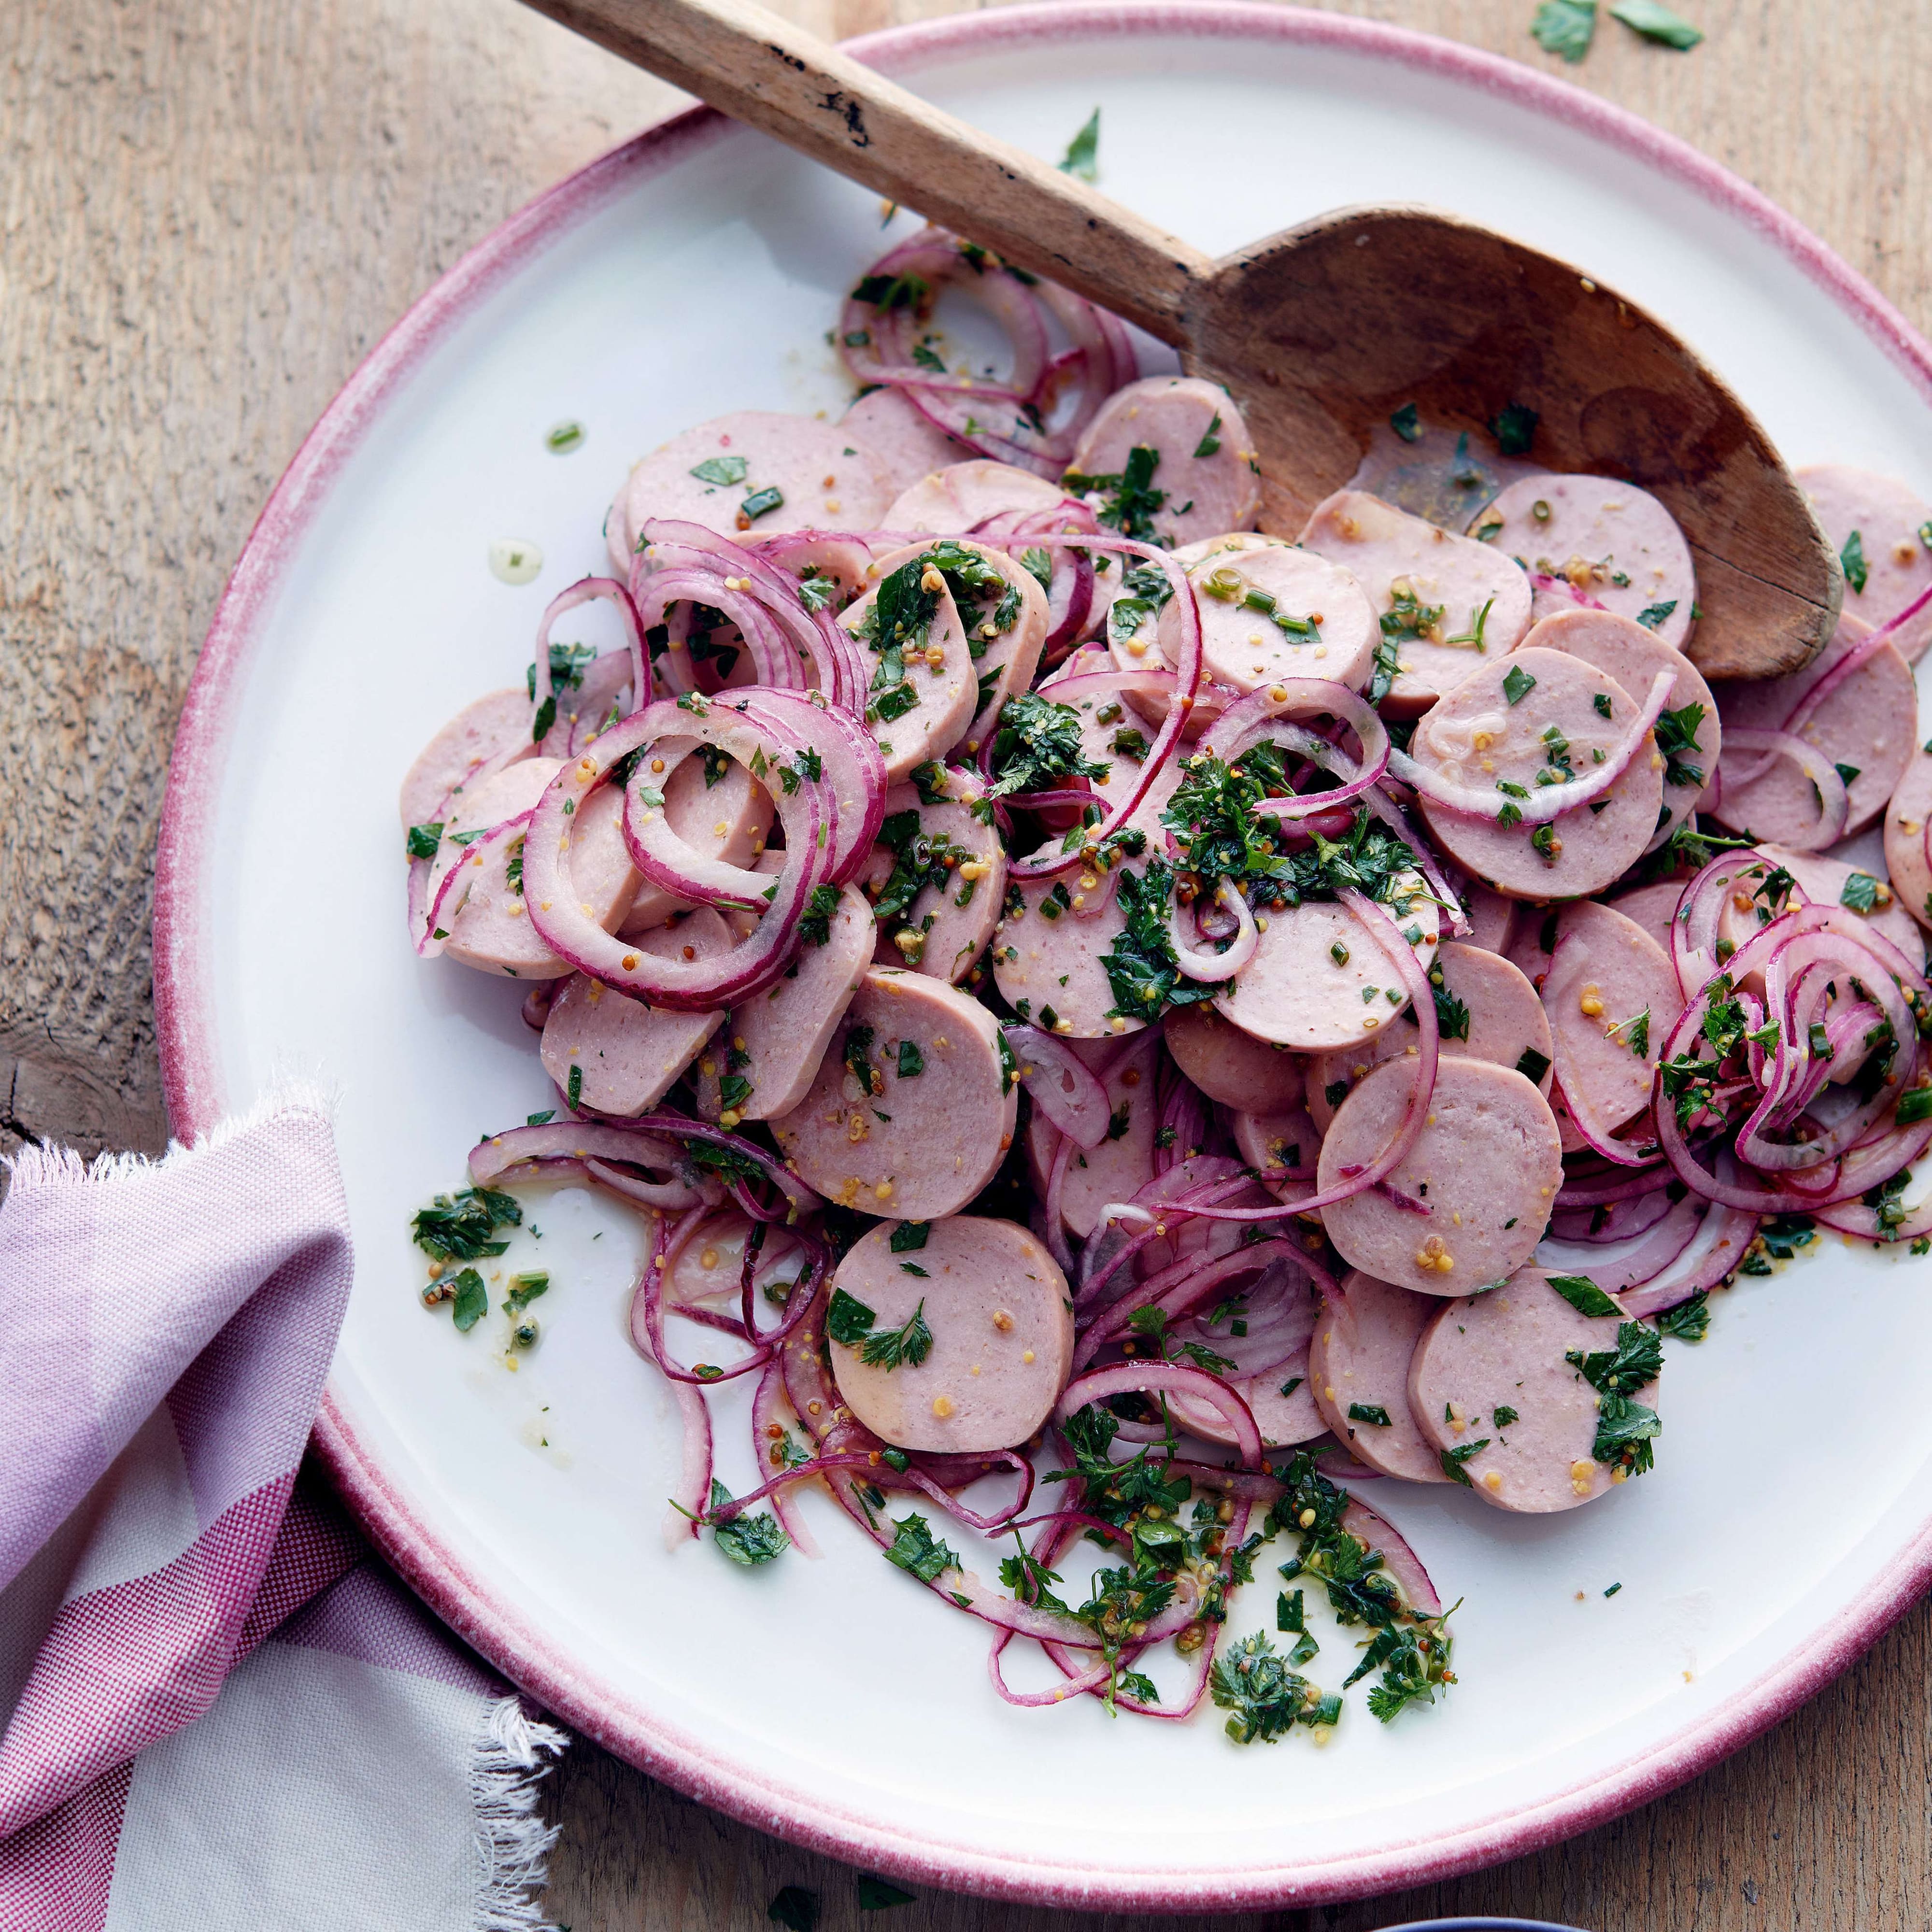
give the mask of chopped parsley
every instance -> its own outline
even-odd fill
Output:
[[[1173,587],[1166,571],[1158,563],[1140,561],[1124,573],[1120,593],[1114,598],[1108,612],[1108,632],[1115,642],[1129,638],[1164,608],[1173,596]]]
[[[1339,1720],[1342,1702],[1338,1696],[1324,1694],[1288,1666],[1264,1633],[1256,1632],[1234,1644],[1213,1666],[1209,1688],[1214,1705],[1231,1712],[1226,1726],[1227,1735],[1238,1744],[1277,1741],[1298,1724],[1331,1726]]]
[[[1502,682],[1502,688],[1507,700],[1512,706],[1520,702],[1536,686],[1537,680],[1534,676],[1522,670],[1520,667],[1512,664],[1507,671]]]
[[[924,1582],[932,1582],[946,1570],[961,1568],[961,1558],[945,1543],[934,1539],[928,1520],[915,1513],[903,1519],[892,1519],[897,1532],[893,1544],[884,1552],[887,1560]]]
[[[1217,988],[1192,981],[1182,975],[1166,917],[1172,877],[1166,862],[1157,857],[1150,860],[1142,875],[1124,869],[1120,874],[1117,894],[1124,915],[1124,924],[1102,961],[1115,1003],[1109,1014],[1153,1022],[1168,1006],[1193,1004],[1214,997]]]
[[[1687,753],[1702,753],[1696,734],[1706,715],[1706,706],[1694,703],[1673,711],[1666,710],[1660,714],[1654,728],[1656,748],[1667,760],[1664,779],[1667,785],[1678,788],[1702,788],[1706,776],[1702,766],[1688,760]]]
[[[752,1568],[773,1561],[790,1546],[790,1538],[773,1516],[764,1512],[743,1513],[724,1521],[717,1520],[716,1511],[734,1500],[730,1491],[714,1477],[710,1490],[710,1509],[703,1520],[712,1527],[717,1546],[732,1562]]]
[[[839,888],[826,883],[814,888],[807,899],[806,908],[798,922],[801,938],[811,944],[822,946],[830,941],[831,919],[838,908]]]
[[[897,1072],[899,1078],[904,1079],[922,1075],[926,1070],[922,1053],[916,1044],[910,1040],[902,1040],[898,1042],[897,1054]]]
[[[1522,456],[1530,453],[1540,414],[1523,404],[1514,402],[1505,406],[1491,422],[1490,427],[1503,456]]]
[[[1874,875],[1855,869],[1847,878],[1841,890],[1840,904],[1859,914],[1870,914],[1877,905],[1880,882]]]
[[[902,1221],[895,1227],[889,1239],[889,1248],[892,1253],[900,1254],[922,1250],[927,1244],[930,1230],[930,1222],[921,1221]]]
[[[1710,1317],[1707,1294],[1701,1290],[1688,1300],[1657,1316],[1656,1326],[1662,1334],[1690,1342],[1698,1342],[1705,1339],[1708,1332]]]
[[[1063,486],[1076,496],[1097,491],[1105,500],[1097,513],[1100,521],[1128,538],[1157,542],[1160,536],[1152,518],[1166,505],[1167,493],[1153,487],[1152,478],[1160,460],[1159,451],[1148,446],[1137,444],[1130,449],[1122,472],[1102,475],[1087,475],[1069,470],[1063,478]]]
[[[430,1206],[417,1212],[412,1222],[412,1240],[438,1261],[470,1261],[499,1256],[506,1252],[508,1243],[493,1238],[499,1227],[520,1225],[523,1211],[515,1198],[506,1192],[485,1188],[461,1190],[454,1195],[436,1195]]]
[[[1677,606],[1677,600],[1670,600],[1647,606],[1638,614],[1636,621],[1646,629],[1655,630],[1673,614]]]
[[[1621,1316],[1622,1311],[1618,1305],[1588,1276],[1551,1274],[1547,1276],[1548,1285],[1580,1313],[1594,1318]]]
[[[1656,1378],[1662,1367],[1661,1342],[1658,1332],[1642,1322],[1625,1321],[1619,1324],[1615,1349],[1586,1354],[1580,1351],[1568,1351],[1564,1358],[1599,1394],[1596,1436],[1592,1454],[1598,1462],[1620,1466],[1632,1474],[1642,1474],[1654,1466],[1652,1442],[1660,1432],[1660,1421],[1655,1412],[1633,1400],[1628,1392]]]
[[[1704,34],[1658,0],[1616,0],[1610,9],[1612,16],[1646,39],[1679,51],[1687,51],[1701,44]]]
[[[689,472],[694,478],[716,487],[730,487],[744,482],[748,470],[748,459],[741,455],[710,458],[693,466]]]
[[[1464,1486],[1474,1486],[1462,1465],[1489,1444],[1490,1438],[1484,1438],[1440,1452],[1439,1462],[1444,1473],[1452,1480]]]
[[[1220,431],[1222,426],[1222,416],[1216,412],[1193,452],[1196,458],[1209,458],[1217,453],[1221,447]]]
[[[1587,53],[1593,40],[1596,20],[1596,0],[1541,0],[1530,27],[1533,36],[1544,51],[1558,55],[1572,64],[1580,62]]]
[[[1548,1057],[1534,1048],[1526,1048],[1516,1064],[1516,1070],[1534,1083],[1539,1082],[1548,1071],[1551,1063]]]
[[[1386,1408],[1381,1406],[1352,1403],[1348,1412],[1348,1420],[1381,1427],[1392,1426],[1392,1420]]]
[[[820,1902],[817,1894],[800,1887],[788,1886],[782,1888],[768,1904],[766,1916],[770,1922],[785,1928],[787,1932],[815,1932],[820,1912]]]
[[[994,778],[986,794],[990,799],[1051,789],[1074,776],[1105,776],[1108,769],[1105,762],[1085,758],[1082,746],[1079,713],[1073,709],[1034,692],[1008,700],[1001,710],[992,742],[990,760]]]
[[[1058,169],[1090,184],[1098,181],[1097,151],[1102,111],[1098,106],[1068,145]]]
[[[916,1894],[907,1892],[876,1874],[860,1874],[856,1883],[856,1900],[859,1910],[864,1912],[880,1910],[916,1901]]]
[[[452,1316],[454,1326],[460,1332],[472,1330],[488,1312],[488,1295],[482,1278],[475,1269],[465,1267],[448,1284],[452,1292]]]
[[[1418,406],[1412,402],[1402,406],[1392,412],[1389,418],[1391,428],[1406,442],[1414,443],[1420,440],[1423,434]]]
[[[442,822],[435,822],[411,826],[406,834],[406,854],[411,860],[434,859],[438,849],[444,828]]]

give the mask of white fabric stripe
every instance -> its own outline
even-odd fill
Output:
[[[106,1932],[471,1932],[489,1878],[477,1839],[471,1786],[472,1753],[491,1700],[392,1670],[270,1641],[236,1669],[209,1713],[145,1751],[136,1760],[105,1922]]]
[[[200,1534],[194,1499],[184,1460],[171,1418],[163,1404],[139,1428],[89,1497],[89,1507],[99,1508],[92,1534],[64,1593],[63,1602],[162,1570],[184,1556]]]

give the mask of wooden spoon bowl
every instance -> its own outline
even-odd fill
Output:
[[[1534,458],[1552,470],[1607,474],[1640,485],[1672,512],[1696,556],[1700,614],[1688,653],[1708,678],[1784,676],[1811,661],[1835,628],[1844,584],[1839,560],[1759,422],[1730,388],[1654,316],[1575,268],[1478,225],[1426,208],[1366,207],[1328,213],[1216,260],[1020,149],[968,127],[750,0],[530,0],[538,10],[894,201],[1098,302],[1178,348],[1186,370],[1225,384],[1254,432],[1264,483],[1263,528],[1292,537],[1316,503],[1354,476],[1378,424],[1410,403],[1430,424],[1468,430],[1481,448],[1498,413],[1512,404],[1538,413]]]

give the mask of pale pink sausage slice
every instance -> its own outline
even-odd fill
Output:
[[[874,389],[853,403],[839,423],[848,442],[860,442],[873,453],[883,466],[890,496],[896,496],[932,471],[975,457],[972,447],[934,424],[896,387],[889,386]],[[848,528],[860,526],[847,520]]]
[[[866,722],[880,746],[889,782],[903,782],[920,764],[940,759],[965,735],[979,703],[976,667],[970,656],[962,613],[937,571],[927,571],[936,587],[937,607],[928,624],[914,637],[899,640],[903,678],[889,682],[888,649],[896,640],[872,640],[868,634],[879,595],[878,581],[838,618],[842,626],[859,640],[860,659],[869,672]],[[925,548],[917,545],[892,553],[878,566],[880,580],[903,568],[916,568]]]
[[[638,462],[620,488],[606,524],[607,544],[620,575],[626,571],[644,521],[653,518],[691,521],[731,537],[808,528],[867,530],[877,527],[892,494],[887,466],[866,444],[854,443],[842,428],[806,417],[766,411],[740,411],[721,416],[683,431]],[[776,488],[783,501],[751,517],[742,506]],[[700,466],[716,466],[704,477],[693,473]]]
[[[984,790],[976,772],[942,766],[936,780],[946,794],[928,805],[916,785],[895,786],[888,794],[881,838],[862,882],[875,908],[884,904],[890,914],[879,920],[875,955],[880,964],[910,967],[956,984],[964,980],[988,943],[1000,917],[1006,890],[1006,858],[995,827],[978,818],[970,807]],[[908,904],[903,904],[906,880],[928,876],[934,859],[946,865],[944,884],[922,884]],[[933,788],[933,775],[925,774],[926,788]]]
[[[494,844],[448,927],[443,956],[474,970],[524,980],[561,977],[570,970],[567,963],[554,957],[530,923],[520,881],[522,844],[520,838]],[[589,916],[608,931],[614,931],[628,914],[639,881],[621,836],[622,794],[608,786],[594,796],[574,824],[568,861],[572,883]],[[454,835],[486,823],[492,824],[535,806],[556,768],[550,760],[533,758],[512,765],[472,790],[446,832],[446,850],[454,847]],[[511,880],[514,862],[518,883]]]
[[[1397,674],[1387,693],[1388,707],[1395,716],[1414,716],[1463,681],[1480,664],[1512,651],[1531,626],[1529,580],[1509,556],[1407,512],[1364,491],[1343,489],[1317,506],[1300,535],[1301,544],[1353,574],[1379,620],[1393,616],[1397,621]]]
[[[746,1096],[733,1087],[734,1119],[764,1120],[788,1112],[805,1100],[868,964],[872,950],[874,921],[862,892],[850,884],[838,890],[836,908],[824,921],[822,943],[815,922],[802,937],[792,968],[764,992],[754,994],[730,1011],[728,1028],[701,1060],[697,1089],[699,1111],[707,1118],[717,1119],[724,1110],[722,1082],[734,1076],[749,1086]]]
[[[1546,474],[1522,478],[1508,487],[1471,522],[1470,535],[1530,572],[1535,588],[1534,616],[1539,619],[1574,608],[1595,605],[1645,624],[1666,644],[1682,650],[1694,621],[1696,591],[1694,560],[1682,531],[1660,502],[1634,485],[1601,476]]]
[[[1526,1514],[1569,1509],[1606,1492],[1613,1485],[1610,1468],[1593,1456],[1598,1424],[1598,1392],[1565,1358],[1567,1354],[1615,1351],[1620,1316],[1585,1316],[1549,1285],[1544,1270],[1528,1267],[1487,1294],[1446,1306],[1416,1346],[1410,1372],[1409,1402],[1420,1430],[1439,1451],[1486,1444],[1460,1465],[1478,1496],[1502,1508]],[[1646,1408],[1657,1408],[1657,1384],[1654,1382],[1628,1394]],[[1514,1419],[1498,1420],[1498,1409],[1514,1411]]]
[[[1826,854],[1792,850],[1768,842],[1757,848],[1770,861],[1790,872],[1804,896],[1813,902],[1846,906],[1846,886],[1856,873],[1876,879],[1872,908],[1858,914],[1867,926],[1896,946],[1915,964],[1924,958],[1924,939],[1910,915],[1910,904],[1895,882],[1890,882],[1867,866],[1857,866]],[[1914,763],[1925,761],[1923,753],[1918,754]],[[1922,837],[1920,864],[1924,865]],[[1863,899],[1862,889],[1853,898]]]
[[[532,809],[560,767],[559,760],[533,756],[506,767],[460,790],[452,798],[437,850],[430,863],[431,897],[451,869],[460,863],[476,867],[478,856],[471,848],[481,842],[477,836],[512,818]]]
[[[860,1423],[887,1443],[920,1452],[974,1454],[1025,1444],[1046,1422],[1066,1382],[1072,1357],[1075,1325],[1067,1282],[1047,1250],[1025,1229],[1004,1220],[958,1215],[926,1222],[922,1246],[907,1248],[908,1224],[888,1222],[872,1229],[848,1252],[834,1276],[835,1310],[858,1322],[869,1310],[871,1336],[901,1336],[919,1316],[931,1338],[922,1360],[866,1363],[863,1340],[853,1345],[827,1336],[830,1364],[842,1399]],[[856,1312],[836,1302],[841,1293],[860,1305]]]
[[[667,824],[700,857],[750,869],[764,849],[774,812],[770,794],[745,766],[730,759],[708,766],[702,753],[673,764],[662,784]],[[620,932],[624,937],[647,932],[690,904],[650,881],[642,880]],[[657,748],[659,753],[682,750],[689,740],[672,740]],[[669,762],[662,754],[653,760],[656,766]]]
[[[1308,550],[1271,544],[1236,554],[1216,551],[1191,568],[1188,577],[1196,589],[1206,665],[1210,676],[1246,692],[1291,676],[1325,679],[1358,689],[1367,686],[1380,634],[1370,602],[1348,572]],[[1172,602],[1162,613],[1158,629],[1163,654],[1169,664],[1178,661],[1180,647],[1180,614]]]
[[[1584,1118],[1605,1129],[1620,1126],[1648,1106],[1662,1046],[1684,1004],[1674,964],[1655,940],[1636,922],[1607,905],[1586,902],[1566,908],[1559,922],[1559,944],[1541,987],[1542,1002],[1548,1013],[1558,1078],[1566,1095],[1581,1104]]]
[[[1131,1200],[1151,1179],[1160,1107],[1156,1085],[1160,1034],[1148,1029],[1132,1043],[1100,1042],[1100,1052],[1076,1042],[1076,1048],[1102,1081],[1113,1120],[1123,1124],[1120,1132],[1103,1140],[1095,1149],[1071,1148],[1061,1193],[1061,1219],[1068,1232],[1082,1240],[1092,1234],[1104,1207]],[[1036,1108],[1029,1126],[1029,1156],[1034,1164],[1036,1193],[1045,1202],[1056,1133]]]
[[[1620,893],[1610,902],[1612,908],[1642,927],[1666,953],[1672,952],[1672,926],[1681,904],[1685,880],[1672,878]]]
[[[1078,870],[1060,880],[1033,881],[1010,886],[1007,898],[1018,893],[1019,905],[1002,918],[994,934],[992,956],[996,985],[1003,998],[1033,1024],[1077,1040],[1096,1040],[1139,1029],[1144,1022],[1114,1014],[1115,998],[1103,962],[1126,923],[1117,891],[1108,897],[1102,910],[1090,916],[1076,915],[1065,900],[1096,889],[1082,887],[1078,881],[1096,875]]]
[[[1652,836],[1652,846],[1660,844],[1690,815],[1716,774],[1722,746],[1719,707],[1710,687],[1688,659],[1640,624],[1615,614],[1576,608],[1538,621],[1524,641],[1529,646],[1565,651],[1613,678],[1628,693],[1646,694],[1658,672],[1668,670],[1677,678],[1667,704],[1671,718],[1659,723],[1682,740],[1666,760],[1663,796],[1664,818]]]
[[[1252,526],[1260,505],[1260,481],[1253,442],[1239,410],[1221,386],[1198,378],[1163,375],[1130,383],[1112,394],[1082,434],[1070,470],[1084,478],[1122,474],[1133,448],[1147,446],[1159,452],[1151,488],[1165,493],[1166,502],[1151,518],[1162,539],[1179,545]]]
[[[1890,801],[1885,819],[1884,852],[1891,884],[1899,903],[1922,926],[1932,930],[1932,866],[1928,866],[1926,850],[1926,823],[1932,815],[1932,756],[1922,748],[1912,756]]]
[[[924,476],[900,491],[882,518],[883,527],[890,531],[964,536],[988,518],[1011,512],[1027,515],[1052,509],[1066,500],[1066,493],[1058,485],[1017,466],[974,457],[952,464]]]
[[[1387,1178],[1388,1187],[1414,1205],[1403,1205],[1378,1188],[1358,1194],[1321,1210],[1330,1240],[1350,1264],[1394,1285],[1446,1296],[1498,1280],[1525,1264],[1541,1237],[1562,1176],[1559,1136],[1548,1102],[1523,1074],[1480,1060],[1445,1055],[1440,1061],[1425,1125],[1410,1152]],[[1366,1166],[1393,1138],[1414,1078],[1414,1064],[1404,1058],[1375,1069],[1344,1101],[1323,1141],[1317,1180],[1324,1190],[1341,1182],[1343,1167]]]
[[[1112,618],[1113,606],[1126,590],[1120,560],[1100,553],[1096,554],[1096,575],[1093,615],[1087,628],[1088,634],[1106,644],[1118,669],[1158,668],[1161,660],[1158,653],[1150,656],[1159,639],[1159,625],[1152,619],[1141,616],[1130,622],[1126,612],[1117,623]],[[1183,545],[1172,551],[1172,561],[1188,572],[1206,558],[1249,550],[1294,548],[1286,538],[1235,530]]]
[[[539,1049],[544,1069],[560,1089],[569,1092],[573,1072],[580,1083],[571,1100],[596,1112],[627,1118],[641,1114],[658,1102],[693,1060],[725,1017],[723,1011],[693,1014],[655,1009],[581,974],[573,974],[553,998]],[[698,907],[672,926],[661,928],[636,941],[639,950],[664,958],[692,956],[706,959],[729,950],[736,940],[721,916],[710,907]]]
[[[1357,1043],[1397,1022],[1408,998],[1394,964],[1362,924],[1339,903],[1309,901],[1297,907],[1258,916],[1265,923],[1252,958],[1214,1003],[1222,1016],[1256,1038],[1304,1053],[1324,1053]],[[1389,909],[1402,932],[1415,932],[1412,948],[1426,970],[1437,940],[1439,912],[1415,874],[1404,874]]]
[[[1228,1384],[1249,1407],[1266,1448],[1290,1448],[1326,1434],[1328,1426],[1316,1406],[1310,1388],[1308,1358],[1304,1352],[1262,1376],[1231,1378]],[[1218,1412],[1207,1404],[1184,1397],[1169,1400],[1185,1431],[1208,1441],[1232,1446],[1237,1440],[1234,1432]]]
[[[1850,807],[1844,836],[1854,835],[1876,819],[1908,766],[1917,741],[1917,693],[1911,669],[1889,640],[1824,699],[1798,734],[1834,764],[1856,772],[1846,782]],[[1785,844],[1802,838],[1819,818],[1811,780],[1791,760],[1780,757],[1758,771],[1761,755],[1737,752],[1728,763],[1721,796],[1711,812],[1726,826]],[[1780,730],[1801,702],[1871,627],[1848,612],[1820,656],[1804,670],[1784,679],[1724,685],[1721,704],[1726,727]]]
[[[1577,776],[1586,775],[1599,748],[1607,756],[1634,728],[1640,703],[1616,680],[1568,653],[1523,646],[1502,661],[1487,663],[1439,703],[1415,730],[1412,755],[1453,781],[1480,790],[1509,782],[1534,791],[1540,771],[1553,770],[1552,746],[1560,740]],[[1422,798],[1420,808],[1436,841],[1460,865],[1508,896],[1538,900],[1582,897],[1601,891],[1640,856],[1654,833],[1661,806],[1664,761],[1650,737],[1606,793],[1558,817],[1543,848],[1532,842],[1534,827],[1463,815]],[[1496,795],[1499,811],[1510,802],[1499,790]],[[1595,700],[1606,700],[1609,717]]]
[[[1550,1029],[1534,988],[1511,962],[1465,941],[1444,943],[1430,972],[1441,976],[1444,998],[1438,1003],[1441,1052],[1483,1060],[1522,1072],[1547,1096],[1552,1078]],[[1325,1132],[1346,1096],[1373,1066],[1390,1058],[1417,1054],[1416,1029],[1406,1022],[1396,1028],[1385,1028],[1359,1045],[1318,1058],[1308,1068],[1308,1105],[1316,1123]]]
[[[404,829],[433,821],[449,796],[480,763],[507,753],[518,759],[528,759],[536,751],[530,736],[532,706],[526,692],[519,686],[490,693],[466,706],[438,731],[419,754],[403,782],[398,803]]]
[[[1466,909],[1472,928],[1466,942],[1507,957],[1519,912],[1519,903],[1478,882],[1471,884],[1466,895]]]
[[[1282,1108],[1264,1112],[1237,1112],[1231,1122],[1236,1150],[1242,1160],[1262,1173],[1272,1168],[1312,1170],[1316,1164],[1323,1133],[1306,1106],[1298,1102]],[[1262,1184],[1279,1200],[1290,1206],[1312,1196],[1316,1190],[1313,1179],[1268,1178]]]
[[[1004,579],[1008,590],[985,590],[960,608],[966,628],[979,692],[977,706],[966,735],[964,749],[969,756],[976,754],[983,738],[993,729],[1000,711],[1010,698],[1025,694],[1033,686],[1051,623],[1046,592],[1030,572],[1006,550],[969,541],[964,546],[974,551]],[[997,627],[998,615],[1012,592],[1018,594],[1018,611],[1003,631]]]
[[[1384,1474],[1418,1482],[1447,1481],[1437,1447],[1421,1432],[1408,1402],[1408,1376],[1418,1337],[1441,1311],[1441,1302],[1353,1270],[1342,1280],[1341,1297],[1325,1298],[1311,1346],[1310,1359],[1312,1397],[1328,1426],[1358,1460]]]
[[[807,1184],[839,1205],[926,1220],[956,1212],[990,1182],[1011,1142],[1016,1121],[1017,1090],[993,1016],[970,996],[922,974],[874,968],[866,972],[803,1101],[770,1124],[787,1161]],[[868,1084],[862,1089],[856,1066],[862,1061]]]
[[[1898,480],[1844,465],[1823,464],[1800,469],[1795,474],[1832,546],[1844,556],[1855,530],[1860,541],[1852,562],[1862,555],[1866,578],[1862,592],[1854,582],[1855,570],[1847,570],[1843,608],[1875,626],[1886,622],[1932,584],[1932,551],[1928,548],[1928,525],[1932,523],[1932,507]],[[1894,638],[1906,662],[1916,662],[1932,641],[1932,609],[1911,620]]]
[[[1212,1006],[1203,1004],[1171,1009],[1162,1020],[1162,1029],[1169,1053],[1184,1073],[1210,1099],[1244,1112],[1263,1114],[1291,1107],[1300,1099],[1303,1088],[1303,1061],[1286,1048],[1260,1040],[1221,1017]]]

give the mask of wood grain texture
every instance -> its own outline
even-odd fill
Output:
[[[164,1137],[148,994],[148,904],[156,819],[173,721],[222,583],[274,479],[343,379],[407,303],[512,208],[663,110],[668,91],[506,0],[4,0],[0,30],[0,1148],[32,1135],[90,1148],[158,1146]],[[1374,1902],[1220,1922],[1251,1932],[1363,1932],[1433,1911],[1482,1910],[1567,1919],[1599,1932],[1921,1932],[1932,1920],[1932,1618],[1922,1606],[1845,1677],[1784,1725],[1696,1783],[1619,1822],[1492,1872]],[[1527,38],[1533,0],[1371,0],[1351,10],[1448,34],[1570,76],[1680,134],[1750,178],[1833,244],[1924,328],[1932,311],[1932,8],[1886,0],[1682,0],[1712,38],[1688,57],[1649,47],[1606,19],[1588,62],[1566,70]],[[757,1932],[780,1885],[806,1884],[824,1899],[824,1932],[857,1932],[852,1874],[706,1812],[582,1744],[551,1784],[550,1808],[562,1823],[551,1905],[573,1932]],[[1044,1932],[1050,1915],[931,1895],[868,1924],[891,1932]],[[819,32],[844,34],[951,10],[951,0],[788,0],[782,10]],[[1105,1932],[1173,1923],[1110,1915]]]

